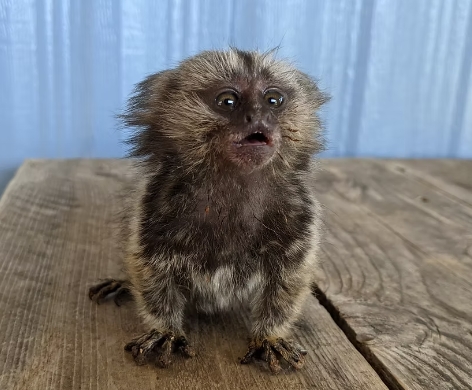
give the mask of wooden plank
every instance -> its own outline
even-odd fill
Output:
[[[391,389],[472,389],[472,208],[468,203],[467,189],[472,183],[466,180],[470,162],[456,163],[456,179],[435,176],[435,171],[447,176],[448,170],[434,167],[434,160],[427,176],[419,174],[420,179],[407,170],[397,168],[404,165],[404,161],[354,160],[330,160],[324,162],[324,167],[314,185],[326,210],[326,234],[323,248],[324,264],[324,277],[319,286],[327,298],[324,303],[349,337],[375,367]],[[413,170],[420,172],[418,164]]]
[[[472,206],[472,160],[400,160],[387,162],[388,165],[400,172],[427,185],[434,187],[446,196],[461,200]]]
[[[239,365],[238,360],[246,350],[248,318],[244,311],[223,316],[193,319],[189,335],[199,355],[191,360],[178,359],[166,370],[145,366],[138,367],[123,349],[124,344],[143,330],[131,304],[117,308],[114,304],[94,305],[86,295],[88,287],[103,276],[120,276],[120,256],[113,233],[114,214],[123,206],[118,194],[127,183],[124,173],[127,167],[126,161],[79,160],[75,161],[30,161],[24,164],[0,201],[0,328],[0,389],[11,389],[261,389],[387,389],[373,369],[352,345],[327,312],[314,298],[309,301],[299,326],[298,339],[309,351],[306,367],[299,372],[273,376],[261,367]]]

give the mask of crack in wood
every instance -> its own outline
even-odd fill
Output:
[[[319,287],[314,286],[313,291],[313,295],[317,298],[319,302],[327,311],[336,324],[346,336],[347,338],[366,360],[376,372],[389,390],[403,390],[405,389],[388,369],[377,357],[370,349],[366,343],[372,339],[363,342],[359,341],[358,336],[354,330],[349,325],[340,312]]]

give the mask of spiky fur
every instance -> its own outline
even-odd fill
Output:
[[[252,311],[252,337],[259,340],[286,337],[299,313],[313,281],[317,265],[317,251],[320,234],[320,207],[306,183],[313,170],[313,154],[321,149],[319,120],[316,112],[327,98],[310,78],[287,63],[274,59],[271,53],[244,52],[233,49],[227,51],[207,51],[182,62],[177,68],[150,76],[138,85],[122,118],[125,125],[137,129],[131,140],[132,156],[137,158],[136,189],[130,198],[131,212],[127,227],[126,264],[132,291],[142,318],[150,328],[182,334],[184,308],[189,302],[206,311],[222,310],[236,301],[248,301]],[[221,163],[222,146],[228,138],[228,120],[210,108],[199,93],[219,83],[230,83],[236,80],[241,83],[260,82],[282,86],[289,94],[285,108],[278,118],[281,134],[278,150],[267,164],[252,171],[241,172],[239,166]]]

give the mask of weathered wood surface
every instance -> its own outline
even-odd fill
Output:
[[[421,161],[329,160],[324,162],[315,185],[321,201],[325,206],[326,232],[323,248],[323,275],[319,286],[328,299],[324,302],[345,332],[375,367],[392,389],[472,389],[472,161]]]
[[[24,164],[0,201],[0,389],[262,389],[386,389],[374,370],[352,345],[324,308],[314,298],[308,303],[297,338],[309,351],[306,367],[302,371],[274,376],[255,365],[241,366],[238,361],[246,349],[247,316],[241,312],[210,319],[200,318],[192,323],[189,335],[199,354],[195,359],[185,360],[177,358],[172,367],[166,370],[145,366],[138,367],[123,349],[124,344],[143,330],[133,310],[132,303],[118,308],[111,303],[98,306],[89,301],[86,293],[89,286],[100,278],[120,275],[120,258],[113,232],[114,213],[122,206],[117,194],[125,183],[126,161],[29,161]],[[378,292],[383,296],[397,297],[398,290],[392,282]],[[430,323],[421,321],[417,323],[422,336]],[[437,342],[436,335],[423,343]],[[381,317],[391,322],[398,318],[395,311],[395,318]],[[338,282],[327,278],[333,287]],[[462,313],[460,305],[454,315]],[[359,251],[350,245],[348,251]],[[385,290],[392,285],[394,289],[390,292]],[[458,333],[457,341],[464,336]],[[466,359],[457,353],[458,359]]]

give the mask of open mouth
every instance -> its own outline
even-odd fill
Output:
[[[263,133],[259,131],[252,133],[246,137],[239,141],[237,143],[238,146],[263,146],[268,145],[270,141],[268,137]]]

